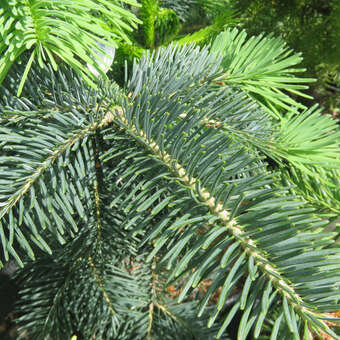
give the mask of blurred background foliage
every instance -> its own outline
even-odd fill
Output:
[[[256,35],[264,32],[268,34],[273,32],[275,36],[281,35],[290,47],[298,52],[302,52],[303,58],[302,64],[306,69],[306,77],[316,77],[317,82],[311,85],[309,92],[321,106],[325,107],[326,111],[334,115],[339,115],[340,95],[340,1],[336,0],[287,0],[283,1],[275,0],[231,0],[229,3],[235,8],[241,17],[242,26],[251,35]]]
[[[237,26],[246,30],[249,36],[265,33],[266,36],[271,33],[276,37],[281,36],[288,46],[297,52],[302,52],[303,60],[301,64],[306,70],[303,75],[318,80],[305,92],[313,97],[315,102],[325,108],[325,112],[331,114],[335,117],[339,117],[340,93],[340,0],[334,0],[213,0],[141,0],[142,7],[136,10],[136,14],[143,21],[138,30],[132,33],[131,38],[135,40],[135,46],[142,48],[156,48],[174,40],[181,44],[195,42],[202,45],[213,40],[219,32],[228,27]],[[126,49],[126,44],[122,43],[123,47],[119,52],[115,64],[122,71],[121,62],[126,59],[132,61],[134,56],[139,57],[143,51],[136,47]],[[302,103],[308,106],[313,103],[307,99],[299,99]]]

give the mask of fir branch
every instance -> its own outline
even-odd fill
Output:
[[[19,200],[24,196],[35,183],[44,173],[57,159],[61,155],[66,152],[67,149],[71,147],[77,142],[84,138],[88,133],[95,130],[98,124],[96,123],[85,128],[81,131],[76,133],[71,137],[66,140],[62,144],[55,148],[51,155],[46,158],[39,167],[37,167],[30,177],[26,181],[24,185],[13,195],[6,201],[8,202],[1,203],[2,207],[0,211],[0,218],[2,218],[12,207],[16,205]]]
[[[256,247],[256,242],[247,236],[235,219],[230,219],[230,213],[225,209],[223,209],[224,202],[217,202],[215,198],[209,192],[206,188],[200,188],[200,195],[197,190],[198,179],[188,176],[184,167],[171,157],[169,153],[160,151],[161,149],[159,145],[153,140],[148,139],[144,131],[139,128],[139,132],[133,125],[129,124],[126,118],[121,114],[118,119],[132,132],[138,137],[142,139],[144,144],[149,146],[149,150],[173,172],[175,176],[179,178],[183,183],[187,187],[200,199],[203,197],[202,203],[209,207],[210,210],[223,221],[226,228],[231,232],[232,236],[239,240],[244,250],[248,256],[252,256],[258,262],[257,264],[279,290],[282,296],[285,296],[290,299],[295,308],[314,313],[303,306],[303,300],[286,281],[276,269],[270,264],[270,260],[266,259]]]
[[[151,302],[149,305],[149,318],[147,334],[147,340],[151,340],[151,335],[153,319],[154,307],[154,302]]]
[[[98,284],[99,289],[101,290],[105,300],[107,304],[112,315],[113,316],[117,315],[116,314],[116,312],[113,306],[113,303],[110,298],[108,293],[105,288],[104,283],[102,278],[98,272],[98,270],[95,265],[93,260],[92,256],[89,256],[88,259],[89,264],[96,281]]]
[[[54,162],[71,147],[81,140],[87,135],[95,131],[99,128],[103,128],[112,122],[112,114],[108,113],[100,122],[95,122],[92,124],[87,126],[80,131],[76,131],[73,136],[67,139],[61,144],[53,150],[51,154],[39,165],[29,177],[26,181],[17,192],[8,198],[6,202],[0,203],[1,208],[0,211],[0,219],[6,214],[8,213],[10,209],[18,203],[18,202],[29,190],[44,173],[48,169],[49,169]]]
[[[293,111],[298,108],[305,109],[306,107],[286,94],[286,91],[309,99],[312,98],[300,90],[308,89],[308,86],[304,84],[315,81],[315,79],[293,77],[292,73],[305,71],[301,68],[299,69],[293,68],[302,61],[301,54],[293,54],[284,41],[280,38],[275,38],[270,35],[266,37],[262,35],[254,36],[248,39],[247,34],[244,30],[240,31],[236,28],[228,29],[217,36],[211,48],[212,52],[223,56],[222,66],[225,72],[214,80],[220,84],[224,83],[244,90],[255,100],[267,110],[267,112],[277,119],[282,119],[282,109],[289,111]]]
[[[72,266],[63,283],[58,289],[53,300],[53,303],[49,309],[47,316],[45,318],[44,324],[42,330],[42,331],[44,335],[46,331],[49,326],[49,322],[51,322],[52,315],[58,307],[58,304],[63,297],[64,292],[65,292],[68,287],[68,282],[74,273],[81,259],[79,257]]]
[[[188,326],[186,322],[176,315],[169,310],[165,305],[156,303],[156,305],[158,309],[159,309],[165,314],[169,316],[177,323],[178,323],[184,328],[190,331],[190,327]]]
[[[96,133],[92,138],[94,149],[94,162],[96,177],[94,184],[94,196],[95,208],[95,212],[97,227],[97,246],[100,247],[102,238],[101,233],[102,225],[101,218],[101,194],[100,190],[103,189],[104,183],[103,185],[103,180],[104,176],[101,161],[99,158],[99,135],[97,130]],[[99,124],[100,125],[103,123]]]
[[[284,300],[307,322],[316,323],[330,334],[335,334],[329,329],[328,324],[319,319],[323,316],[307,303],[303,299],[292,286],[289,281],[282,276],[280,272],[271,263],[270,259],[265,257],[264,253],[258,249],[254,240],[249,237],[236,220],[231,218],[230,213],[225,209],[223,209],[224,202],[217,202],[215,198],[209,192],[206,188],[200,187],[199,192],[196,187],[199,187],[199,180],[192,176],[188,175],[186,169],[174,159],[165,150],[161,151],[161,147],[142,130],[140,126],[138,130],[130,123],[124,115],[122,110],[116,110],[117,118],[120,123],[119,125],[134,135],[136,139],[141,141],[167,168],[188,188],[192,191],[199,200],[205,205],[209,207],[210,211],[222,221],[225,227],[236,240],[238,240],[246,255],[254,259],[255,267],[259,268],[281,296],[284,304]]]
[[[155,43],[155,27],[156,19],[159,8],[158,4],[158,0],[142,0],[141,3],[142,7],[140,11],[140,15],[143,22],[144,42],[146,47],[149,48],[153,48]]]
[[[25,155],[24,169],[2,179],[1,194],[11,196],[15,193],[5,186],[23,174],[31,176],[47,159],[34,137],[38,136],[49,149],[60,152],[52,162],[52,175],[31,184],[31,200],[24,201],[20,209],[25,213],[27,226],[44,225],[49,213],[47,198],[52,197],[51,211],[58,224],[55,232],[53,221],[48,221],[48,228],[57,234],[74,227],[65,238],[66,246],[51,242],[58,260],[46,269],[47,282],[39,268],[28,273],[21,320],[29,333],[37,338],[51,335],[57,339],[68,338],[78,330],[83,338],[158,339],[164,335],[183,340],[190,337],[206,339],[216,336],[216,329],[198,333],[196,325],[206,321],[209,313],[208,327],[218,324],[217,338],[223,334],[239,309],[242,314],[237,338],[244,340],[252,328],[256,339],[264,329],[264,320],[275,308],[279,312],[273,324],[272,338],[277,339],[284,327],[284,338],[300,340],[300,329],[305,323],[305,333],[322,331],[336,338],[325,318],[338,307],[338,248],[330,247],[333,234],[319,232],[326,223],[310,213],[311,207],[302,208],[303,203],[294,195],[288,196],[286,188],[279,187],[276,174],[270,174],[259,154],[258,138],[249,149],[247,140],[269,132],[263,117],[240,92],[224,88],[216,90],[209,79],[216,79],[220,62],[205,49],[186,47],[176,49],[171,45],[166,51],[160,49],[135,64],[127,91],[130,95],[108,105],[113,95],[105,95],[100,105],[96,94],[79,91],[65,107],[72,112],[57,112],[57,116],[40,129],[42,118],[36,116],[25,125],[25,120],[4,121],[0,133],[6,154],[1,163],[14,156],[8,169],[15,169],[21,154]],[[5,216],[4,253],[12,242],[14,232],[21,232],[17,218],[20,213],[13,205],[15,216]],[[55,291],[63,285],[72,265],[80,261],[81,265],[74,271],[64,299],[53,300]],[[175,281],[180,285],[177,304],[161,286]],[[49,98],[48,105],[64,107],[64,93],[58,89]],[[31,160],[20,147],[20,140],[27,132],[30,143],[28,150],[38,161]],[[44,328],[45,335],[39,335],[46,311],[51,313],[49,325]],[[59,144],[72,143],[71,138],[77,138],[64,155]],[[52,258],[41,252],[38,259],[49,265]],[[230,295],[236,296],[232,309],[226,306]],[[48,311],[54,300],[60,307]],[[205,282],[209,284],[202,290],[196,289]],[[34,303],[39,303],[42,309],[34,310]],[[190,291],[194,294],[183,303]],[[14,139],[13,143],[6,140],[9,135]],[[193,313],[199,307],[198,319]],[[15,130],[23,124],[24,131]],[[83,138],[74,137],[84,132]],[[48,169],[41,169],[41,176]],[[16,127],[8,130],[8,124]],[[82,311],[84,305],[89,314]],[[24,242],[19,234],[18,241]],[[225,319],[221,327],[221,317]]]

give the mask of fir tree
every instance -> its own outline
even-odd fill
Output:
[[[72,339],[160,339],[245,339],[249,338],[298,340],[332,337],[337,340],[340,276],[339,247],[335,240],[338,234],[327,229],[327,217],[333,220],[339,216],[339,195],[335,188],[339,163],[339,129],[335,121],[315,107],[307,109],[287,95],[287,91],[301,96],[307,79],[297,78],[294,73],[301,58],[286,47],[281,39],[260,36],[249,39],[245,32],[234,28],[221,32],[210,46],[172,44],[147,53],[126,68],[124,87],[104,78],[95,85],[83,78],[83,72],[61,64],[56,72],[51,66],[32,63],[24,87],[21,81],[26,65],[13,64],[0,90],[0,235],[3,264],[13,258],[21,266],[14,279],[20,288],[16,310],[19,338],[64,340]],[[23,90],[20,98],[16,97],[18,86]],[[319,191],[312,192],[313,185],[318,185]],[[31,60],[23,54],[22,61]]]

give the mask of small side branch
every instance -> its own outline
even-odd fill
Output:
[[[98,285],[103,294],[105,300],[112,315],[112,316],[116,316],[116,312],[115,311],[111,300],[105,288],[103,281],[101,277],[98,273],[96,266],[94,264],[93,260],[91,256],[89,256],[88,261],[93,274]]]
[[[24,195],[28,193],[31,188],[48,169],[55,163],[59,156],[63,155],[66,151],[83,138],[90,133],[104,127],[113,121],[113,116],[111,112],[108,112],[100,123],[96,122],[88,126],[81,131],[76,133],[71,137],[67,139],[60,145],[53,150],[52,154],[49,155],[38,167],[34,169],[32,173],[26,180],[19,190],[8,199],[6,203],[1,207],[0,212],[0,219],[12,209]]]
[[[154,302],[150,303],[149,308],[149,319],[147,335],[147,340],[151,340],[151,335],[153,320],[154,303],[152,303]]]
[[[104,187],[103,182],[103,171],[101,162],[99,157],[100,139],[99,133],[97,129],[95,136],[92,136],[92,140],[94,151],[95,174],[94,192],[95,206],[95,211],[97,230],[97,245],[99,246],[101,242],[101,231],[102,227],[101,208],[101,201],[100,199],[101,195],[101,191]]]

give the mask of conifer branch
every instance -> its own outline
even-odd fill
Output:
[[[148,325],[147,336],[147,340],[151,340],[151,335],[153,320],[154,304],[152,301],[149,305],[149,312],[148,316],[149,318]]]
[[[101,222],[101,218],[100,201],[99,186],[98,181],[95,182],[94,187],[95,205],[96,220],[97,228],[97,245],[99,246],[101,243],[101,229],[102,227]]]
[[[53,311],[57,308],[58,301],[62,298],[64,291],[67,289],[68,285],[67,286],[68,281],[71,277],[76,269],[78,265],[81,260],[81,258],[78,258],[74,263],[71,268],[67,276],[64,280],[63,284],[58,290],[53,300],[53,303],[50,308],[44,323],[43,328],[43,333],[44,333],[49,322]]]
[[[200,199],[202,203],[209,207],[210,211],[217,216],[218,216],[232,236],[239,241],[244,251],[249,257],[253,257],[255,263],[265,275],[282,297],[283,299],[287,299],[289,303],[304,320],[309,321],[308,315],[316,318],[318,314],[309,308],[302,298],[289,284],[281,274],[260,251],[256,248],[256,242],[248,236],[244,235],[245,233],[235,219],[230,219],[230,213],[225,209],[223,209],[223,202],[217,203],[215,197],[212,196],[206,188],[200,188],[200,196],[197,191],[198,179],[191,177],[190,179],[184,167],[172,158],[170,154],[161,149],[159,145],[152,139],[147,137],[146,133],[140,128],[138,130],[132,125],[128,121],[125,117],[122,109],[116,109],[117,120],[121,122],[124,127],[134,134],[136,138],[142,140],[143,144],[148,146],[149,150],[179,178],[182,182],[187,187]],[[322,320],[317,321],[322,324],[325,329],[329,328]]]
[[[165,306],[162,304],[158,304],[157,302],[156,307],[159,309],[165,314],[169,316],[176,322],[177,322],[183,327],[189,330],[190,330],[190,328],[183,320],[173,313]]]
[[[11,208],[16,205],[19,200],[25,195],[36,182],[44,173],[44,172],[50,168],[58,158],[60,156],[65,153],[68,148],[70,148],[79,141],[84,138],[87,134],[97,130],[98,128],[102,128],[106,126],[111,123],[113,118],[112,113],[109,112],[100,122],[96,122],[88,126],[79,132],[76,133],[71,137],[67,139],[60,145],[36,168],[33,173],[25,182],[17,192],[8,199],[6,203],[1,203],[2,207],[0,210],[0,219],[7,213],[8,213]]]
[[[103,175],[102,166],[101,162],[99,158],[99,143],[98,138],[99,140],[98,130],[95,135],[94,135],[92,139],[94,150],[95,181],[94,186],[94,194],[95,208],[95,212],[97,228],[97,245],[100,246],[101,242],[101,231],[102,227],[101,216],[101,203],[100,194],[101,194],[100,190],[103,186]]]
[[[116,315],[116,311],[114,309],[113,304],[105,288],[102,277],[100,276],[96,267],[91,256],[89,256],[88,259],[89,264],[98,286],[102,292],[102,293],[107,304],[111,314],[114,316]]]
[[[74,145],[78,141],[82,139],[89,133],[97,128],[98,123],[94,123],[74,135],[66,140],[59,146],[37,167],[33,173],[25,182],[17,192],[9,198],[0,211],[0,218],[2,218],[29,190],[35,183],[53,163],[57,160],[59,156],[66,152],[66,150]]]
[[[19,286],[17,309],[20,338],[64,340],[69,338],[139,340],[236,338],[307,339],[315,337],[340,339],[333,328],[340,319],[337,314],[339,299],[339,249],[333,246],[336,232],[329,231],[321,211],[300,198],[298,191],[289,186],[293,174],[285,175],[284,166],[291,172],[296,168],[307,176],[306,170],[312,169],[322,177],[323,172],[338,165],[339,132],[334,122],[313,109],[281,116],[280,107],[299,106],[282,91],[303,95],[305,79],[293,77],[294,67],[301,58],[287,50],[280,40],[261,36],[248,39],[245,32],[227,30],[208,46],[169,46],[146,53],[127,70],[119,85],[94,79],[86,71],[94,56],[103,53],[102,42],[114,46],[116,38],[124,38],[124,30],[135,23],[134,14],[126,17],[136,0],[100,0],[101,7],[97,9],[95,0],[75,0],[53,8],[53,0],[20,1],[4,0],[6,11],[0,14],[0,25],[9,43],[3,44],[4,58],[0,59],[0,83],[11,65],[25,50],[24,67],[15,67],[0,92],[0,108],[5,115],[0,122],[0,238],[4,261],[14,258],[23,267],[16,276]],[[141,0],[141,9],[137,13],[144,20],[139,35],[130,35],[152,48],[164,42],[176,29],[177,16],[167,4],[181,1]],[[216,36],[224,27],[228,14],[213,10],[213,25],[189,37],[203,43],[208,36]],[[34,37],[39,29],[53,45],[22,44],[30,26]],[[86,43],[84,35],[75,34],[68,43],[66,37],[75,25],[91,39]],[[329,188],[301,177],[297,171],[297,179],[323,190]],[[57,71],[53,54],[70,65]],[[20,99],[13,96],[19,85],[25,96]],[[108,27],[90,29],[106,18]],[[187,0],[206,8],[205,0]],[[10,39],[14,29],[21,31],[19,38]],[[31,18],[40,11],[42,15],[40,29],[38,18]],[[270,111],[276,107],[271,116],[261,109],[261,105]],[[86,4],[91,6],[89,12],[81,13]],[[33,86],[23,87],[26,78]],[[238,334],[229,334],[236,325]],[[42,24],[52,20],[57,26]],[[116,54],[118,68],[122,57]],[[279,165],[273,170],[271,159]],[[47,68],[43,67],[49,59],[52,64]],[[89,86],[94,81],[98,92]],[[109,27],[111,34],[101,35]],[[272,117],[281,119],[281,125]],[[321,199],[333,197],[324,194]]]

